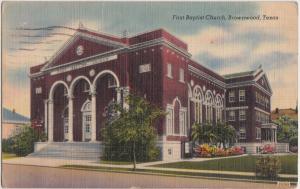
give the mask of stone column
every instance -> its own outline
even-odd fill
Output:
[[[117,93],[117,103],[122,103],[122,107],[126,109],[130,108],[129,107],[129,106],[125,101],[126,98],[129,94],[129,87],[119,87],[115,89]]]
[[[96,130],[96,92],[93,90],[91,93],[91,109],[92,113],[91,122],[91,142],[96,142],[96,133],[97,135]]]
[[[73,142],[73,98],[75,97],[71,96],[68,96],[68,142]]]
[[[274,132],[272,128],[271,131],[271,142],[274,142]]]
[[[47,136],[48,132],[48,100],[44,100],[44,132]]]
[[[224,118],[224,122],[228,121],[227,120],[227,117],[226,112],[227,114],[226,107],[226,89],[224,89],[224,92],[222,97],[224,98],[222,98],[223,102],[223,106],[222,117]]]
[[[125,100],[129,94],[129,87],[123,87],[123,106],[125,109],[129,109],[129,105],[127,104]]]
[[[120,103],[121,101],[121,87],[119,87],[115,88],[115,89],[117,93],[117,103]]]
[[[187,124],[186,127],[187,125],[186,134],[188,137],[190,134],[190,97],[188,97],[188,102],[187,113],[186,117],[187,115],[187,121],[186,119]]]
[[[54,117],[53,110],[54,112],[53,107],[53,101],[54,100],[50,99],[48,101],[48,105],[49,111],[48,109],[49,115],[49,120],[48,125],[49,123],[48,127],[49,125],[48,130],[48,142],[53,142],[53,127]]]
[[[277,129],[275,129],[275,143],[277,143]]]

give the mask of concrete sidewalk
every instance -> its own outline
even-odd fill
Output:
[[[123,168],[132,168],[132,165],[123,165],[105,164],[101,164],[99,161],[83,160],[57,159],[51,158],[24,157],[23,157],[15,158],[4,160],[3,159],[3,163],[8,164],[32,165],[38,166],[55,167],[59,167],[65,165],[78,165],[87,166],[100,167]],[[167,163],[171,163],[185,161],[208,161],[213,160],[210,158],[197,158],[197,160],[192,159],[188,160],[166,161],[160,161],[137,164],[137,169],[155,170],[160,171],[171,171],[182,172],[197,173],[220,174],[228,175],[251,176],[255,176],[255,173],[249,172],[224,171],[212,170],[206,170],[184,169],[174,168],[152,167],[148,167],[150,166]],[[285,174],[279,174],[280,177],[291,178],[297,178],[297,175]],[[228,157],[223,157],[224,159]]]
[[[52,158],[42,157],[44,158],[28,156],[26,157],[13,158],[11,159],[3,160],[3,163],[10,164],[34,165],[39,166],[57,167],[65,165],[77,165],[96,166],[113,167],[128,168],[132,168],[132,165],[125,165],[105,164],[101,164],[100,161],[90,160],[65,159],[61,158]],[[163,161],[158,161],[142,163],[137,164],[138,169],[139,168],[147,168],[150,166],[161,164],[169,163],[173,163],[185,161],[206,161],[219,159],[230,158],[228,157],[219,157],[217,158],[194,158],[181,160]],[[241,155],[239,156],[234,156],[237,157],[245,156],[246,155]]]

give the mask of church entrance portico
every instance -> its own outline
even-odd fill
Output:
[[[124,101],[120,100],[127,95],[120,95],[125,91],[121,89],[118,77],[115,73],[109,70],[104,70],[95,75],[94,79],[90,79],[84,76],[79,76],[69,82],[69,86],[65,81],[56,81],[51,87],[49,94],[49,99],[45,101],[45,116],[47,119],[45,131],[48,135],[48,142],[92,142],[101,141],[100,133],[107,118],[106,114],[108,105],[112,102],[116,102],[120,103]]]

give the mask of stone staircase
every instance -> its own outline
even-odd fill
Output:
[[[99,160],[102,152],[102,147],[101,143],[79,142],[54,142],[50,143],[36,143],[35,146],[35,152],[29,155],[31,157],[44,157],[62,159],[66,159],[87,160]]]

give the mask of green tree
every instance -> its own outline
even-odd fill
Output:
[[[277,130],[277,138],[278,142],[289,142],[291,138],[299,136],[298,135],[298,122],[284,115],[282,116],[280,116],[277,120],[273,121],[278,125]]]
[[[211,126],[213,125],[207,123],[205,124],[194,123],[192,126],[192,139],[194,142],[198,142],[199,144],[206,143],[215,144],[219,146],[228,144],[230,145],[234,143],[236,138],[236,134],[235,130],[231,125],[227,125],[224,123],[218,122],[215,126]]]
[[[218,122],[214,128],[213,126],[213,131],[212,131],[216,137],[216,142],[220,148],[221,144],[224,148],[226,145],[227,144],[232,145],[235,141],[236,137],[236,133],[234,127],[230,125],[228,125],[222,122]]]
[[[113,119],[113,121],[107,122],[106,126],[103,130],[103,136],[105,148],[104,151],[104,155],[106,159],[123,160],[125,159],[133,161],[133,169],[136,170],[136,164],[137,160],[141,161],[150,160],[157,158],[158,154],[158,150],[155,145],[156,138],[157,134],[154,125],[159,118],[165,114],[162,110],[152,105],[141,97],[130,94],[126,99],[126,103],[129,105],[129,109],[122,108],[119,104],[115,104],[115,109],[118,114],[117,118]]]
[[[40,141],[39,140],[39,136],[38,132],[31,127],[29,126],[28,126],[21,127],[21,130],[14,134],[13,138],[12,136],[13,144],[13,151],[16,155],[21,156],[25,156],[33,152],[34,150],[34,142]]]
[[[274,180],[278,178],[278,174],[281,168],[281,163],[279,158],[275,156],[261,156],[256,160],[256,164],[255,170],[256,176],[261,177],[263,177]]]
[[[216,139],[217,138],[214,132],[213,133],[213,128],[211,124],[207,123],[203,124],[199,123],[194,123],[192,126],[192,134],[191,134],[193,142],[198,142],[199,144],[204,143],[214,143],[214,142]]]

